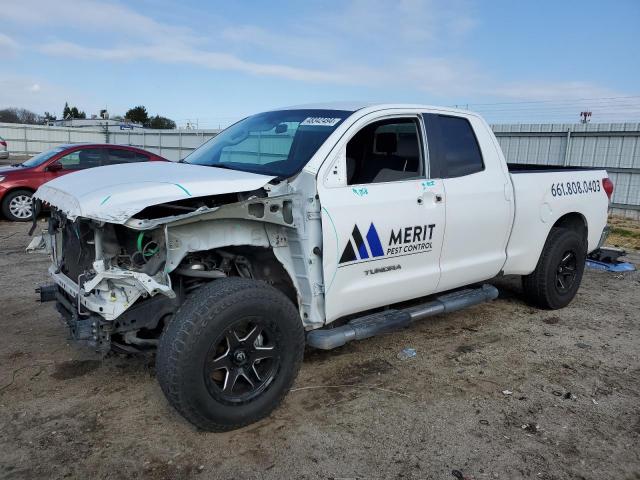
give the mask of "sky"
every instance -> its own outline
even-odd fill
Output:
[[[85,0],[0,0],[0,108],[18,107],[61,115],[65,100],[91,115],[106,107],[112,115],[121,114],[134,105],[145,105],[150,113],[168,116],[183,126],[188,120],[203,128],[218,128],[252,113],[290,105],[335,101],[395,102],[458,106],[483,113],[491,123],[576,122],[582,110],[592,111],[592,122],[640,121],[640,1],[579,1],[433,0],[251,1],[141,0],[115,1]]]

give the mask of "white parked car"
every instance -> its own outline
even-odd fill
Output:
[[[4,138],[0,137],[0,159],[7,159],[9,158],[9,154],[8,147],[6,140]]]
[[[268,415],[280,402],[295,380],[306,344],[322,350],[408,326],[412,321],[493,300],[499,292],[486,281],[500,275],[522,275],[525,296],[533,304],[546,309],[564,308],[574,297],[582,279],[586,254],[599,246],[606,235],[607,208],[613,187],[604,170],[507,164],[493,132],[480,116],[464,111],[426,106],[393,104],[288,108],[250,116],[225,130],[179,163],[124,164],[83,171],[48,182],[33,197],[52,207],[48,231],[30,246],[45,246],[54,261],[49,271],[55,283],[40,288],[41,300],[55,300],[74,337],[103,352],[111,348],[128,352],[157,348],[158,381],[170,403],[198,428],[217,431],[238,428]]]

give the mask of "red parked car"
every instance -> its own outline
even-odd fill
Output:
[[[151,161],[169,161],[160,156],[135,147],[106,144],[68,144],[59,146],[36,155],[23,163],[0,168],[0,202],[2,213],[10,221],[27,221],[31,219],[32,213],[32,203],[31,196],[41,185],[57,177],[82,169],[124,163]]]

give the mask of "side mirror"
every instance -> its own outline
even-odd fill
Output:
[[[59,163],[54,163],[50,165],[45,169],[49,172],[57,172],[62,170],[63,168],[61,164]]]
[[[278,134],[286,133],[288,129],[288,127],[286,123],[281,123],[277,125],[275,129],[275,133]]]

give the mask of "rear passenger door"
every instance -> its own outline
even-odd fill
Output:
[[[511,183],[488,126],[476,116],[424,114],[433,175],[443,179],[444,191],[443,203],[446,209],[446,229],[440,261],[441,275],[438,290],[442,291],[491,278],[500,272],[506,259],[506,246],[513,218],[513,202],[511,196]]]
[[[429,179],[422,123],[418,115],[413,115],[357,122],[336,146],[338,153],[328,170],[321,171],[318,181],[318,190],[322,207],[323,245],[323,268],[325,283],[325,301],[327,322],[342,316],[426,295],[436,290],[440,273],[439,259],[444,229],[444,208],[442,204],[442,182]]]

